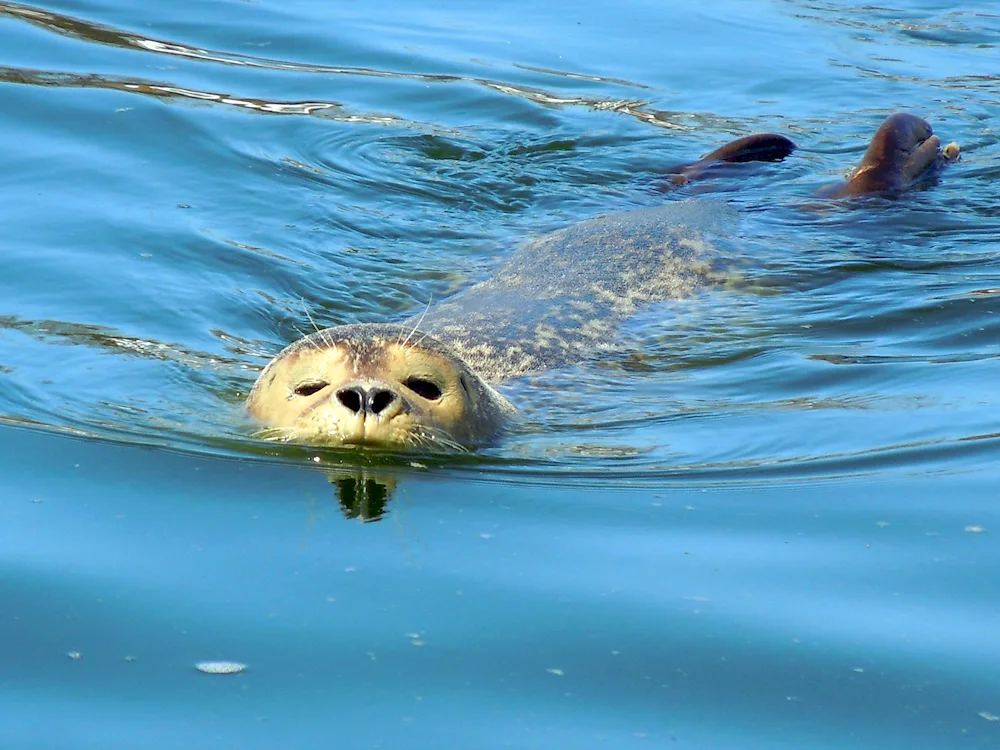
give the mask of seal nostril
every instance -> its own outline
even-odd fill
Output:
[[[390,390],[378,389],[369,392],[369,408],[372,413],[378,415],[396,401],[397,395]]]
[[[336,395],[339,402],[353,413],[357,414],[363,409],[365,400],[363,391],[357,388],[346,388],[337,391]]]

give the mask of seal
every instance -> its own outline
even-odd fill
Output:
[[[597,217],[526,243],[490,278],[400,324],[358,324],[322,329],[290,345],[267,365],[247,398],[248,413],[268,426],[260,436],[297,443],[458,450],[486,443],[497,437],[516,414],[514,406],[492,386],[519,376],[580,362],[616,347],[616,331],[623,321],[654,301],[689,297],[698,289],[724,281],[727,273],[716,264],[724,252],[720,242],[738,222],[738,213],[722,201],[690,200],[642,210]]]
[[[246,401],[247,412],[266,426],[259,435],[269,439],[319,445],[351,445],[457,451],[495,440],[518,413],[515,406],[493,387],[516,377],[585,361],[617,348],[616,335],[623,321],[654,302],[685,298],[731,277],[721,261],[739,251],[728,243],[740,217],[722,200],[700,199],[673,202],[659,207],[599,216],[525,243],[492,277],[400,324],[358,324],[322,329],[288,346],[263,369]],[[904,188],[947,157],[924,121],[912,115],[893,115],[879,128],[863,160],[835,197]],[[757,134],[731,142],[677,173],[676,185],[705,175],[718,163],[783,159],[796,147],[782,135]]]

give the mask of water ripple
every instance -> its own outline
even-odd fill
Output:
[[[14,3],[0,2],[0,16],[8,16],[72,39],[126,49],[134,49],[192,60],[240,67],[297,73],[385,78],[434,83],[470,83],[538,104],[553,106],[580,106],[599,111],[617,112],[662,128],[692,130],[698,123],[687,122],[684,114],[648,109],[648,101],[632,99],[615,99],[559,94],[533,87],[480,77],[448,74],[408,72],[349,66],[334,66],[294,62],[193,47],[177,42],[148,38],[141,35],[57,13]],[[188,97],[278,114],[308,114],[341,106],[332,102],[278,102],[199,91],[172,85],[122,81],[121,87],[153,95]],[[617,78],[587,75],[527,65],[517,65],[520,69],[569,80],[589,81],[621,87],[643,89],[647,86]],[[43,85],[84,85],[79,79],[94,78],[52,73],[39,75],[39,81],[48,77],[59,77],[60,83]],[[116,82],[105,78],[98,85],[116,88]],[[361,115],[361,122],[372,121],[370,116]],[[390,115],[386,121],[397,119]]]

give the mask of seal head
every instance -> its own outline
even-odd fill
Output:
[[[396,325],[360,324],[323,329],[292,344],[272,360],[260,375],[247,400],[247,411],[268,426],[260,436],[283,441],[319,445],[369,445],[393,448],[418,448],[460,450],[491,441],[516,412],[515,408],[442,343],[411,328]]]

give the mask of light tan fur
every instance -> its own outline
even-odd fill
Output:
[[[321,445],[367,445],[456,450],[490,439],[515,411],[508,401],[482,381],[438,342],[412,336],[414,329],[390,326],[358,326],[323,330],[295,343],[276,357],[261,374],[247,401],[248,412],[267,426],[260,436],[283,441]],[[351,395],[339,396],[352,389],[393,394],[396,398],[376,413],[363,408],[352,408]],[[410,386],[431,383],[439,392],[421,395]]]

